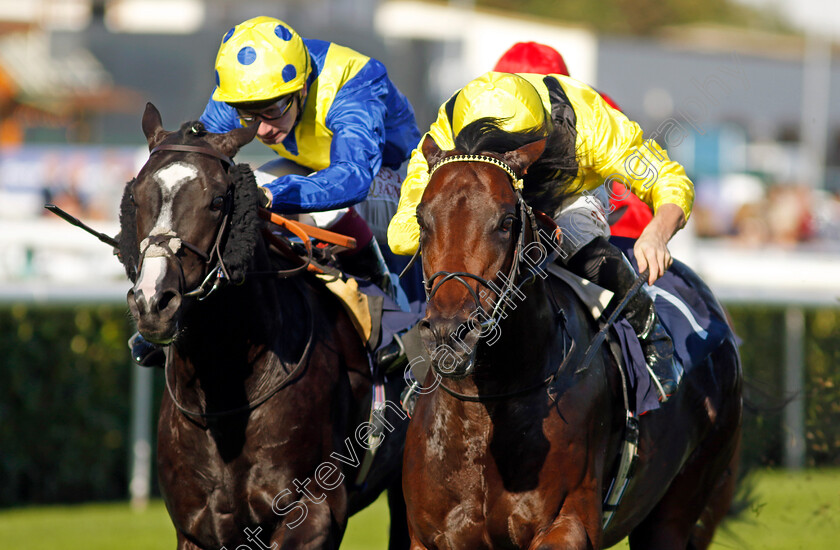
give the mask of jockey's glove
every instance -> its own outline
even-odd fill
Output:
[[[261,192],[259,198],[260,205],[264,208],[270,209],[272,202],[273,196],[270,190],[267,187],[261,186],[259,188]]]

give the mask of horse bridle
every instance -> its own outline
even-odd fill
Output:
[[[528,221],[534,241],[539,243],[540,239],[535,212],[524,200],[522,195],[523,181],[508,164],[494,157],[478,154],[448,156],[430,168],[429,176],[430,180],[436,170],[445,165],[456,162],[479,162],[493,165],[505,172],[517,199],[517,226],[518,236],[510,269],[501,287],[476,274],[465,272],[449,272],[444,270],[436,272],[424,281],[427,304],[446,281],[453,280],[459,282],[467,288],[475,303],[477,310],[483,310],[479,295],[465,279],[473,279],[489,290],[501,289],[491,312],[480,324],[482,334],[497,325],[504,316],[511,294],[519,293],[521,288],[533,280],[539,269],[529,268],[529,273],[518,285],[516,281],[519,277],[522,252],[526,244],[525,240],[524,221]]]
[[[528,218],[535,243],[540,243],[540,236],[537,226],[537,217],[546,221],[554,221],[543,213],[535,211],[526,204],[522,196],[523,182],[507,164],[496,158],[483,155],[456,155],[442,160],[430,169],[429,178],[440,166],[453,162],[482,162],[494,165],[506,172],[517,197],[517,207],[519,211],[520,232],[515,250],[511,268],[505,286],[494,307],[492,317],[480,324],[482,328],[495,326],[504,312],[508,295],[513,292],[518,292],[559,256],[559,249],[555,248],[537,267],[529,266],[528,273],[518,285],[514,281],[519,275],[520,258],[524,247],[524,232],[521,228],[521,219]],[[612,326],[630,301],[648,278],[649,270],[645,270],[618,303],[600,330],[590,341],[574,374],[578,374],[586,370],[605,339],[607,330]],[[449,394],[463,401],[477,402],[492,401],[518,396],[543,387],[551,387],[560,372],[564,371],[575,351],[575,343],[572,339],[570,348],[565,352],[565,356],[560,366],[544,380],[525,388],[511,392],[491,395],[472,396],[457,392],[440,383],[439,386]],[[453,272],[439,271],[424,281],[428,302],[443,282],[451,279],[459,282],[466,286],[476,303],[477,308],[482,308],[478,295],[463,277],[474,279],[487,288],[492,288],[489,281],[479,276],[466,272]],[[629,411],[628,385],[625,373],[620,369],[625,409]],[[420,253],[419,248],[404,272],[409,269]],[[437,277],[443,277],[439,282],[433,283]],[[566,329],[564,324],[564,349]]]
[[[540,233],[537,226],[537,218],[553,221],[546,215],[533,210],[524,200],[522,194],[523,182],[509,165],[494,157],[472,154],[448,157],[436,164],[430,171],[429,178],[441,166],[454,162],[482,162],[496,166],[504,171],[507,175],[517,199],[518,223],[518,235],[510,270],[493,308],[492,314],[480,324],[482,330],[479,339],[486,334],[484,329],[490,329],[499,323],[505,312],[510,294],[520,294],[523,287],[532,281],[550,263],[554,262],[558,256],[557,247],[550,247],[553,251],[537,266],[529,265],[528,272],[517,285],[516,281],[520,276],[521,256],[526,245],[523,221],[527,218],[535,244],[541,244]],[[473,396],[454,391],[441,382],[439,386],[446,392],[462,401],[479,402],[500,400],[522,395],[543,387],[550,387],[575,354],[575,344],[573,340],[560,366],[546,378],[530,386],[515,391],[489,395]],[[484,310],[478,295],[465,279],[472,279],[487,288],[493,290],[491,282],[477,275],[467,272],[455,272],[437,271],[424,282],[428,302],[445,281],[454,280],[466,286],[474,300],[478,309]],[[407,270],[420,253],[419,249],[406,269]],[[474,357],[477,346],[471,352]],[[564,327],[564,350],[566,332]],[[559,228],[555,227],[555,236]]]
[[[230,280],[229,274],[222,255],[222,243],[230,223],[233,193],[233,185],[229,184],[225,195],[223,216],[219,223],[213,243],[208,252],[203,251],[191,243],[182,239],[172,231],[148,236],[140,242],[140,265],[137,269],[138,273],[142,267],[142,263],[151,249],[153,256],[171,256],[177,259],[181,263],[178,253],[182,246],[197,256],[208,266],[215,260],[215,265],[207,270],[207,274],[194,290],[181,294],[185,297],[193,297],[201,300],[205,299],[222,285],[226,281]],[[231,158],[208,147],[177,144],[162,144],[150,150],[150,156],[159,151],[174,151],[201,154],[215,158],[221,162],[226,174],[234,164]],[[181,271],[181,279],[184,280],[183,267]]]

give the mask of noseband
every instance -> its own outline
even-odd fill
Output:
[[[184,297],[194,297],[202,300],[206,298],[230,278],[222,256],[221,248],[223,239],[230,223],[230,217],[233,195],[233,187],[229,184],[225,197],[224,210],[222,218],[216,231],[216,236],[209,251],[205,253],[196,246],[182,239],[172,231],[148,236],[140,243],[141,264],[138,269],[142,267],[143,260],[147,257],[171,256],[177,259],[180,266],[180,259],[178,253],[182,246],[200,258],[208,266],[215,260],[214,267],[208,270],[201,283],[193,290],[183,294]],[[201,154],[215,158],[221,162],[226,174],[234,164],[231,158],[208,147],[194,146],[178,144],[164,144],[153,148],[150,152],[150,156],[159,151],[172,151]],[[182,281],[184,277],[182,267],[181,272]]]
[[[455,272],[439,271],[430,276],[424,283],[428,303],[442,285],[449,280],[454,280],[464,285],[470,293],[478,310],[483,310],[478,293],[468,283],[465,279],[473,279],[486,288],[497,293],[498,297],[489,316],[481,322],[482,334],[486,334],[504,317],[510,294],[521,294],[520,289],[537,275],[535,270],[529,268],[529,273],[518,283],[522,250],[525,245],[524,221],[527,220],[531,229],[531,233],[536,242],[540,240],[535,213],[522,197],[523,181],[508,164],[494,157],[483,155],[471,154],[451,156],[440,161],[430,170],[429,178],[443,165],[458,162],[479,162],[493,165],[505,172],[517,199],[517,218],[518,236],[510,269],[501,287],[477,275],[467,272]]]

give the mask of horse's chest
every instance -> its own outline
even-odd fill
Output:
[[[285,468],[277,466],[282,463],[275,454],[278,446],[265,446],[258,450],[241,441],[238,449],[230,449],[218,443],[211,430],[191,430],[183,425],[159,435],[159,468],[161,485],[173,522],[179,530],[198,536],[207,541],[223,541],[236,540],[241,534],[241,526],[276,519],[272,512],[272,499],[291,483],[293,477]]]
[[[443,437],[457,429],[451,425],[444,427],[434,421],[428,430],[424,465],[420,468],[425,472],[424,484],[434,496],[435,504],[425,511],[436,510],[438,516],[433,522],[437,536],[446,536],[451,546],[468,548],[495,547],[526,547],[540,529],[552,523],[558,508],[558,495],[544,486],[540,475],[547,462],[556,459],[537,419],[532,422],[518,423],[514,428],[494,431],[489,421],[466,423],[457,427],[462,434],[468,433],[472,435],[459,438]]]
[[[485,547],[502,548],[527,548],[540,529],[551,524],[553,517],[552,513],[544,507],[539,497],[533,493],[514,494],[497,492],[496,496],[486,493],[480,497],[476,495],[463,495],[464,500],[451,503],[446,512],[436,523],[436,534],[431,537],[440,546],[445,546],[438,538],[445,537],[449,546],[460,548],[481,548]]]

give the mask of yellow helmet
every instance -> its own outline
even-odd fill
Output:
[[[540,94],[530,82],[520,76],[509,73],[489,72],[468,83],[457,96],[454,105],[452,119],[452,126],[455,136],[471,122],[484,117],[494,117],[499,119],[501,129],[510,132],[517,132],[531,130],[541,127],[546,121],[546,111]]]
[[[286,95],[303,89],[311,69],[308,51],[301,37],[287,24],[275,18],[260,16],[243,22],[228,31],[223,37],[215,63],[216,88],[213,94],[213,100],[232,103],[263,101]]]

